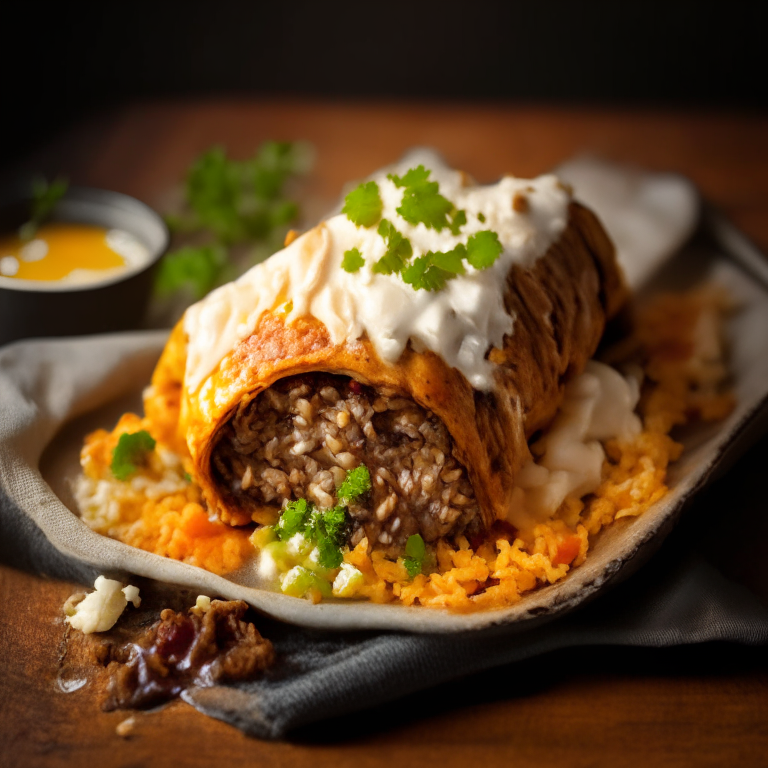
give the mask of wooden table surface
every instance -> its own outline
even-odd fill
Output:
[[[7,766],[333,765],[340,766],[419,765],[613,766],[768,765],[768,666],[765,649],[717,645],[663,650],[583,650],[549,655],[542,664],[490,671],[327,726],[309,728],[288,743],[259,742],[178,702],[159,711],[137,714],[131,736],[122,739],[114,730],[127,714],[102,712],[87,687],[65,695],[55,686],[63,635],[60,606],[76,586],[0,564],[0,764]],[[192,157],[216,142],[225,145],[234,157],[245,157],[264,139],[307,139],[317,150],[316,167],[304,187],[312,215],[337,196],[345,181],[363,176],[416,144],[441,149],[449,162],[488,182],[505,170],[522,176],[542,173],[577,152],[592,152],[652,169],[684,173],[765,250],[768,243],[768,117],[761,115],[525,108],[496,105],[424,105],[220,100],[132,105],[79,123],[13,169],[67,174],[73,182],[120,190],[162,208]],[[758,479],[768,450],[765,439],[733,469],[726,481],[744,483]]]

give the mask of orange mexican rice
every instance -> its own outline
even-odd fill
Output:
[[[636,313],[633,333],[609,352],[607,360],[643,381],[637,411],[643,426],[630,440],[606,440],[599,486],[592,493],[568,495],[552,515],[523,531],[506,520],[498,520],[482,535],[457,535],[451,540],[440,538],[426,549],[423,568],[414,576],[405,559],[371,547],[365,537],[345,548],[341,566],[323,572],[299,592],[283,591],[317,601],[326,596],[447,608],[458,612],[502,607],[515,603],[527,592],[562,579],[587,558],[590,546],[602,528],[622,518],[637,517],[665,495],[667,466],[679,457],[684,447],[669,435],[675,427],[697,420],[723,419],[733,407],[733,396],[726,388],[727,374],[721,342],[721,322],[728,305],[722,294],[710,288],[682,294],[659,296]],[[200,490],[188,473],[191,462],[182,445],[151,419],[126,413],[111,432],[100,430],[88,435],[81,455],[83,473],[75,490],[83,519],[96,531],[156,554],[190,563],[222,575],[250,564],[273,538],[264,526],[233,527],[209,515]],[[113,455],[121,435],[146,431],[158,440],[153,450],[147,451],[129,479],[122,481],[113,476]],[[155,392],[146,405],[149,414],[175,407],[169,392]]]

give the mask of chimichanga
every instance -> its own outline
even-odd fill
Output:
[[[594,214],[571,199],[570,191],[550,175],[529,182],[508,177],[491,186],[473,186],[458,172],[420,167],[368,181],[349,194],[343,212],[318,225],[234,283],[224,286],[190,309],[175,330],[156,369],[145,407],[159,437],[189,450],[195,477],[211,510],[229,524],[273,523],[286,503],[306,498],[321,510],[344,502],[346,543],[353,547],[365,536],[372,548],[401,555],[408,539],[418,532],[426,543],[461,533],[476,538],[509,508],[517,472],[531,458],[527,440],[551,421],[560,403],[566,382],[582,371],[598,345],[607,320],[617,312],[627,296],[612,245]],[[350,470],[363,464],[371,477],[363,493],[346,500],[338,492]]]

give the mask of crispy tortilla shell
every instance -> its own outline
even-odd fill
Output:
[[[146,401],[147,415],[157,424],[160,437],[170,444],[185,445],[191,456],[195,480],[200,484],[209,505],[224,521],[236,524],[274,521],[275,510],[246,508],[236,496],[216,482],[211,457],[220,431],[241,404],[249,402],[282,377],[319,371],[349,376],[365,385],[394,388],[440,418],[452,437],[455,456],[466,468],[478,500],[485,527],[504,515],[511,498],[516,473],[529,457],[528,437],[548,424],[560,404],[566,382],[581,371],[596,349],[608,319],[618,311],[627,295],[612,245],[595,215],[577,203],[570,204],[568,225],[556,242],[528,269],[514,265],[507,278],[505,306],[514,319],[513,333],[504,338],[503,348],[490,350],[489,359],[496,364],[493,389],[486,392],[474,390],[465,377],[432,351],[416,352],[409,345],[394,365],[381,360],[367,337],[334,345],[324,324],[308,315],[286,326],[284,315],[265,312],[253,333],[239,342],[195,393],[183,386],[186,339],[181,323],[175,329],[155,371],[150,395]]]

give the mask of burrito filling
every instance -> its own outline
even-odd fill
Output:
[[[427,541],[480,529],[479,507],[465,468],[452,455],[452,439],[442,421],[410,399],[391,389],[374,390],[346,376],[315,373],[283,378],[251,401],[240,406],[231,420],[221,429],[212,456],[214,475],[222,488],[227,488],[234,504],[247,511],[270,506],[279,509],[292,500],[308,499],[324,510],[336,504],[336,492],[349,471],[364,463],[371,475],[371,491],[348,505],[350,523],[348,544],[353,547],[365,537],[375,548],[401,554],[410,535],[419,534]]]

